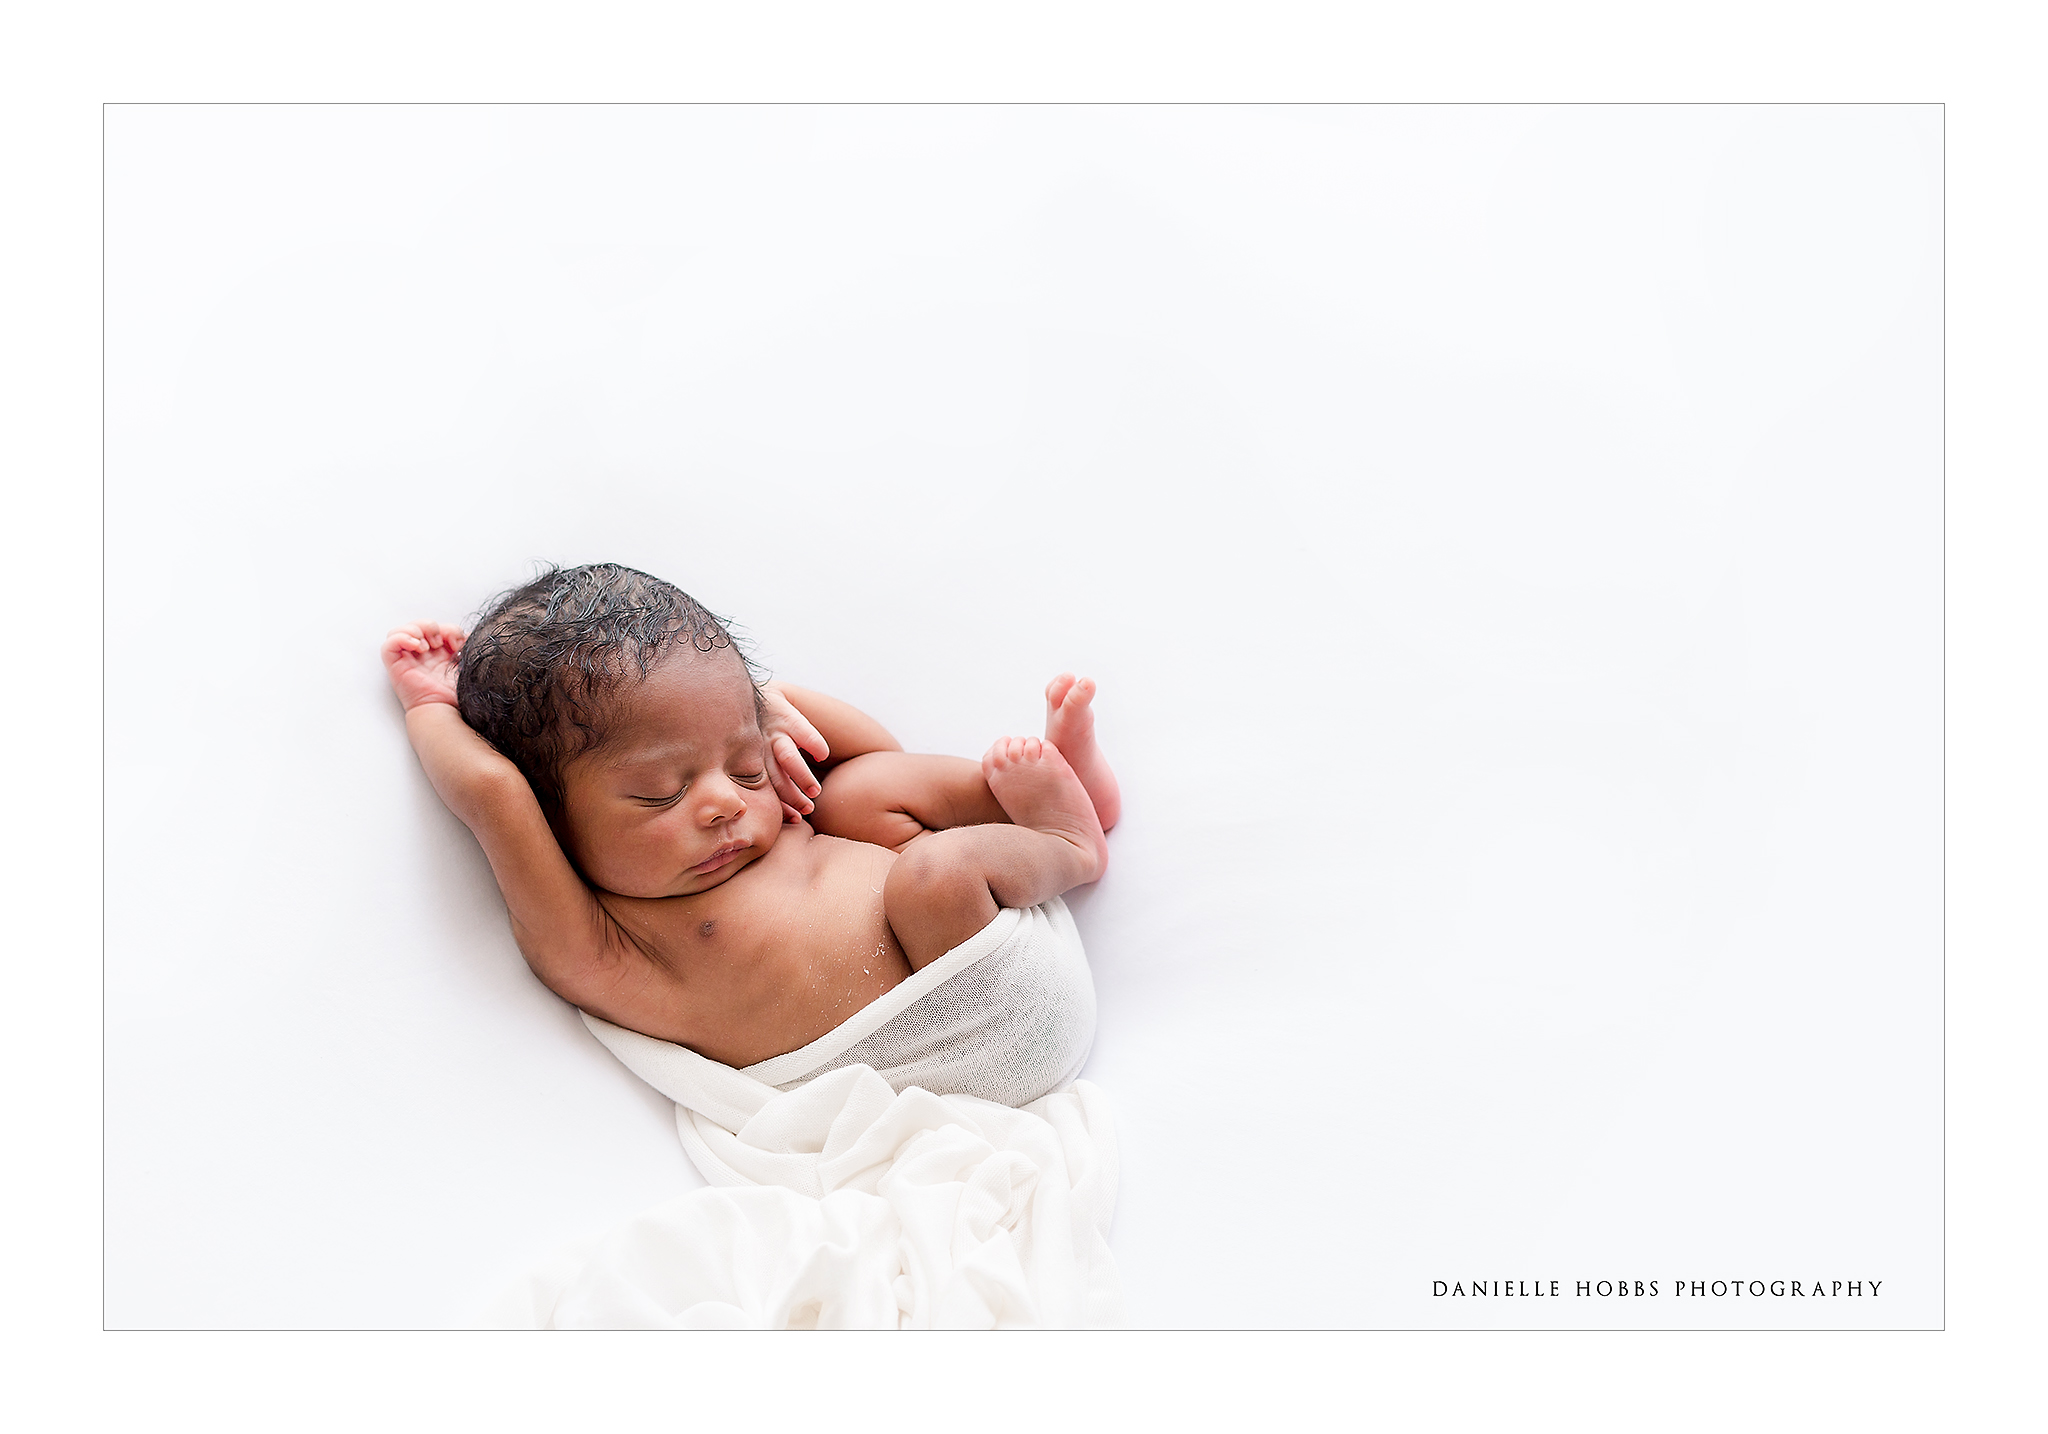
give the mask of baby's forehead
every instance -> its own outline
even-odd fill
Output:
[[[620,733],[658,737],[668,744],[721,745],[735,737],[759,733],[760,697],[742,661],[723,652],[703,653],[687,650],[653,663],[644,677],[630,671],[608,694],[609,718]]]

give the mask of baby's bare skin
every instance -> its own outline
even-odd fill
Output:
[[[1001,907],[1033,905],[1100,875],[1107,853],[1089,790],[1051,741],[1022,737],[999,740],[980,764],[875,750],[828,772],[811,822],[787,804],[771,777],[773,753],[743,667],[727,652],[674,654],[617,695],[606,745],[563,768],[564,805],[551,830],[523,777],[462,723],[451,702],[459,631],[424,623],[392,634],[384,652],[416,749],[441,795],[480,838],[504,893],[522,953],[549,988],[596,1016],[740,1067],[807,1045],[986,925]],[[1048,690],[1049,709],[1102,778],[1108,775],[1086,727],[1093,690],[1062,676]]]
[[[688,1046],[711,1058],[739,1068],[800,1047],[825,1034],[912,974],[911,966],[885,915],[883,892],[897,853],[866,843],[823,835],[802,821],[784,826],[771,848],[730,879],[699,894],[652,899],[597,892],[600,907],[645,961],[619,961],[603,990],[592,984],[570,1000],[612,1023]]]

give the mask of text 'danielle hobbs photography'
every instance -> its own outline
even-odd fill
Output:
[[[1744,1298],[1837,1299],[1878,1298],[1883,1281],[1863,1279],[1638,1279],[1550,1279],[1441,1279],[1431,1282],[1432,1298],[1471,1299],[1740,1299]]]

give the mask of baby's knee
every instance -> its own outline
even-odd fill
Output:
[[[963,832],[933,832],[919,839],[893,862],[884,887],[884,914],[915,969],[972,937],[995,918],[1000,908],[989,887],[985,872],[968,849],[972,843],[948,838],[967,835]]]
[[[884,889],[885,907],[937,909],[992,901],[985,874],[965,849],[967,843],[953,839],[958,833],[930,832],[910,845],[892,864]]]

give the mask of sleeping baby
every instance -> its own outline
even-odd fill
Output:
[[[1092,683],[1063,674],[1048,687],[1045,738],[1003,737],[980,760],[906,753],[877,722],[833,698],[775,682],[759,685],[719,619],[668,582],[607,563],[549,572],[494,601],[470,633],[429,621],[392,631],[381,651],[414,748],[437,794],[479,839],[503,894],[519,950],[547,987],[591,1015],[788,1087],[841,1064],[870,1064],[892,1083],[1023,1104],[1073,1079],[1093,1034],[1094,990],[1061,894],[1101,876],[1119,803],[1117,784],[1093,737]]]

